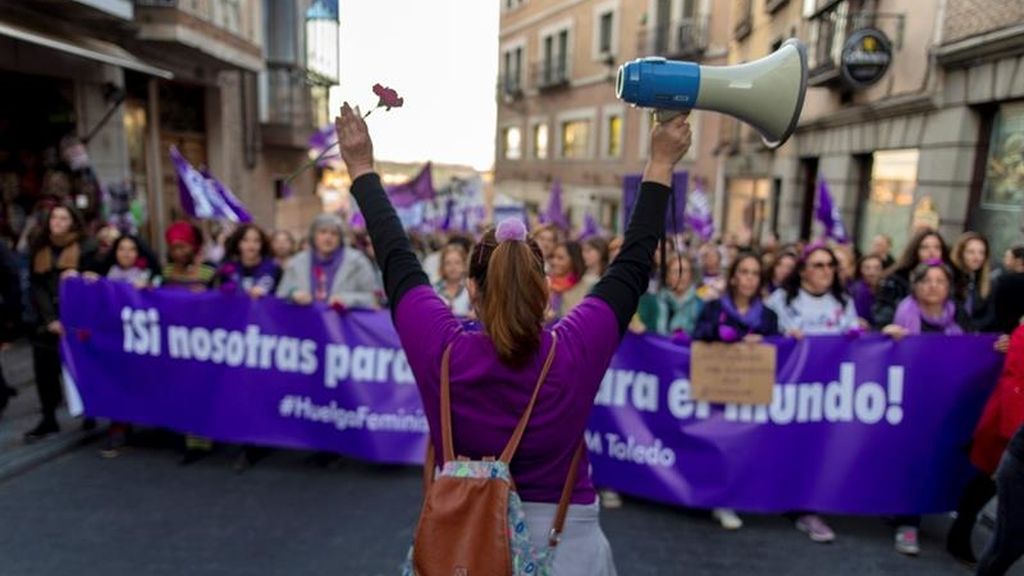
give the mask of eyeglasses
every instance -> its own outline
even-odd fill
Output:
[[[808,266],[809,268],[821,270],[822,269],[829,269],[831,270],[837,268],[837,263],[833,261],[831,262],[819,262],[809,263]]]

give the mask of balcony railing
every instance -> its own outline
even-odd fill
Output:
[[[265,109],[261,111],[262,123],[301,128],[315,128],[312,92],[312,86],[305,70],[293,66],[268,63],[264,72],[263,89],[267,92],[264,101]]]
[[[532,68],[532,84],[540,90],[551,90],[563,87],[568,86],[570,82],[569,73],[566,61],[556,61],[552,62],[545,62],[535,63]]]
[[[256,30],[255,13],[252,8],[254,4],[248,0],[135,0],[135,6],[142,8],[166,8],[175,9],[224,31],[250,42],[256,42]]]
[[[502,75],[498,77],[497,86],[497,90],[499,98],[509,101],[518,99],[522,97],[524,92],[524,87],[522,82],[518,76],[508,76]]]
[[[661,56],[671,59],[695,59],[702,55],[708,48],[709,15],[703,15],[672,22],[666,25],[657,25],[641,30],[638,35],[638,51],[641,56]]]

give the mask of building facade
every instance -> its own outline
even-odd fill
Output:
[[[195,166],[204,166],[236,194],[264,227],[278,226],[279,215],[295,204],[317,204],[313,171],[294,181],[295,198],[283,198],[281,182],[306,160],[307,138],[327,115],[327,86],[337,83],[337,2],[318,0],[68,0],[57,2],[31,0],[23,2],[0,2],[0,73],[6,85],[27,87],[4,98],[18,100],[2,108],[11,118],[0,120],[0,168],[31,184],[61,138],[71,134],[83,139],[100,183],[106,190],[128,188],[145,201],[147,217],[140,231],[159,247],[165,226],[183,214],[179,205],[177,178],[167,150],[174,144]],[[33,195],[52,193],[42,184],[11,191],[24,197],[21,210],[30,210]],[[4,164],[4,154],[18,158]],[[311,33],[319,42],[306,42]]]
[[[726,233],[778,234],[785,240],[816,237],[820,232],[813,220],[816,183],[824,179],[841,209],[847,227],[863,250],[876,233],[890,234],[899,250],[916,226],[935,226],[950,240],[967,229],[977,229],[991,237],[995,254],[1021,239],[1021,147],[1024,142],[1024,89],[1021,56],[1024,51],[1024,5],[982,0],[804,0],[735,0],[730,62],[748,61],[771,53],[785,37],[800,37],[808,47],[809,89],[796,135],[778,151],[767,150],[748,126],[727,126],[720,135],[721,148],[726,150],[724,177],[725,193],[718,217]],[[864,82],[850,77],[866,71]]]
[[[619,64],[638,57],[655,56],[693,60],[709,64],[724,64],[728,53],[729,3],[717,0],[501,0],[497,138],[494,188],[497,198],[515,198],[534,210],[544,208],[553,182],[558,179],[563,189],[563,201],[577,226],[589,210],[607,230],[620,228],[623,176],[641,172],[646,158],[650,118],[647,112],[630,107],[615,97],[614,83]],[[695,143],[679,168],[689,173],[691,182],[700,177],[706,190],[713,190],[719,177],[713,136],[720,130],[721,117],[696,111],[691,118]]]

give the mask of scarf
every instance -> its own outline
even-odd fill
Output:
[[[56,262],[56,269],[61,271],[79,268],[80,253],[79,237],[77,233],[68,233],[59,237],[51,235],[50,242],[37,251],[33,259],[33,272],[37,274],[45,274],[54,270],[54,255],[55,249],[60,250]]]
[[[344,258],[345,246],[340,246],[335,252],[325,259],[321,259],[316,250],[312,248],[310,253],[311,261],[311,292],[315,300],[325,302],[329,299],[335,277],[342,264]]]
[[[575,287],[579,281],[579,277],[574,274],[569,274],[567,275],[558,277],[552,276],[550,279],[550,287],[553,293],[561,294]]]
[[[763,315],[763,305],[760,298],[753,298],[746,313],[741,313],[727,292],[719,299],[722,310],[719,319],[718,331],[720,339],[725,342],[733,342],[743,338],[736,329],[727,322],[730,320],[746,329],[744,335],[756,332],[760,327]]]
[[[225,292],[233,292],[239,289],[246,291],[258,286],[268,293],[273,291],[278,270],[275,260],[268,257],[261,260],[256,266],[250,267],[244,266],[239,259],[233,259],[222,264],[218,270],[221,290]]]
[[[926,316],[914,298],[910,296],[901,301],[896,310],[893,323],[902,327],[912,334],[920,334],[922,320],[940,328],[943,334],[950,335],[962,334],[963,330],[955,321],[956,310],[952,300],[947,300],[943,308],[942,316],[935,318]]]

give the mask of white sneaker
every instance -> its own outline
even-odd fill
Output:
[[[897,528],[894,539],[894,546],[897,552],[911,556],[917,556],[920,552],[918,528],[910,526],[901,526]]]
[[[616,491],[610,490],[601,490],[599,493],[602,507],[608,509],[616,509],[622,507],[622,501],[620,496]]]
[[[728,530],[740,530],[743,526],[743,520],[738,516],[734,510],[725,508],[717,508],[712,511],[712,517],[718,521],[723,529]]]

